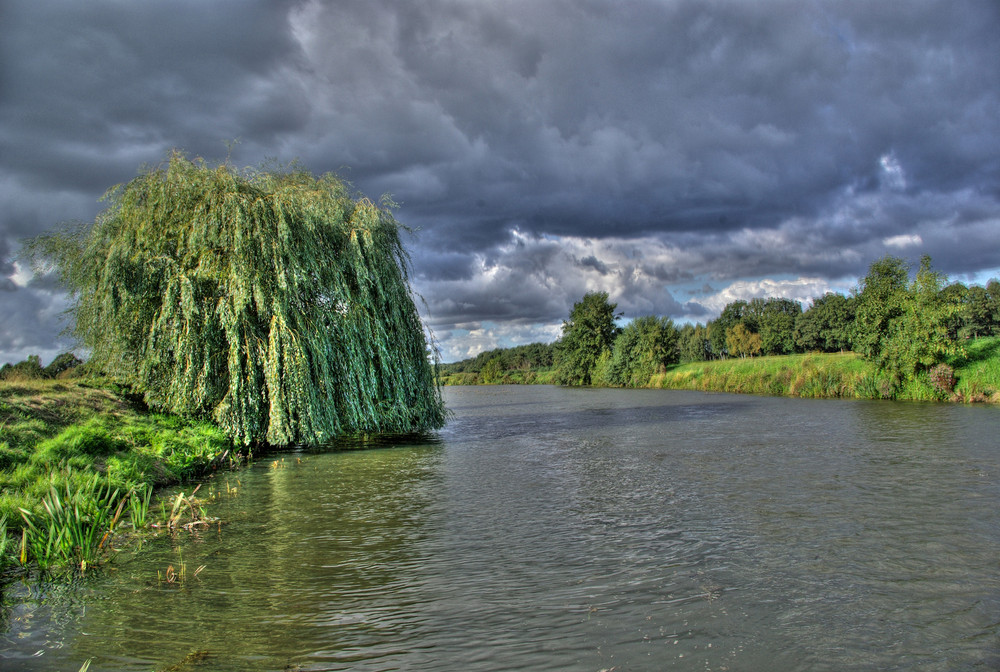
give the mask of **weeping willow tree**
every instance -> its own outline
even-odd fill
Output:
[[[323,442],[346,434],[415,431],[442,426],[445,411],[408,281],[407,258],[390,205],[381,208],[364,198],[354,199],[343,182],[330,175],[317,178],[305,171],[239,171],[228,165],[213,167],[174,153],[162,167],[149,170],[104,195],[109,205],[93,224],[34,239],[27,248],[36,262],[52,263],[72,295],[76,334],[91,350],[93,364],[142,393],[150,407],[187,416],[210,417],[238,442],[280,445]]]

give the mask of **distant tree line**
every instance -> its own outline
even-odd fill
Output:
[[[455,363],[440,365],[440,374],[445,375],[455,375],[473,382],[492,384],[507,382],[532,382],[534,375],[540,370],[547,370],[553,368],[555,353],[555,344],[533,343],[509,348],[499,348],[483,352],[472,358]]]
[[[83,362],[72,353],[63,353],[54,358],[47,366],[42,367],[39,355],[30,355],[25,360],[15,363],[6,363],[0,366],[0,381],[12,382],[16,381],[50,379],[66,377],[75,373]]]
[[[561,339],[550,345],[540,344],[493,350],[461,363],[446,365],[444,371],[478,375],[478,382],[510,382],[510,370],[554,367],[554,382],[571,385],[641,386],[673,364],[717,359],[815,352],[855,352],[875,364],[891,380],[906,381],[928,372],[959,351],[965,340],[1000,335],[1000,281],[992,278],[985,287],[948,282],[946,275],[933,270],[930,257],[923,257],[912,281],[906,261],[889,255],[874,262],[851,295],[828,293],[815,299],[805,311],[799,302],[782,298],[758,298],[729,302],[716,320],[677,327],[668,317],[646,316],[633,319],[622,328],[617,324],[621,316],[605,292],[588,293],[574,305],[563,326]]]

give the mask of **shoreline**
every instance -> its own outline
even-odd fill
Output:
[[[692,362],[673,366],[637,384],[622,389],[634,388],[675,389],[797,398],[920,401],[1000,404],[1000,354],[992,354],[997,348],[990,347],[988,355],[963,362],[953,361],[955,383],[951,389],[936,389],[926,374],[911,381],[895,379],[854,353],[814,353]],[[555,369],[531,371],[510,371],[498,382],[505,384],[555,384]],[[444,385],[482,385],[474,372],[441,376]]]
[[[237,469],[253,458],[249,451],[236,449],[224,432],[211,423],[152,413],[102,379],[82,377],[0,382],[0,486],[0,584],[12,576],[74,568],[85,571],[114,557],[113,545],[130,536],[141,537],[156,527],[190,523],[178,516],[177,506],[166,521],[153,521],[151,500],[186,505],[184,516],[196,510],[194,495],[166,496],[167,489],[211,477],[214,473]],[[102,526],[101,535],[93,535],[95,520]]]
[[[194,493],[167,495],[168,488],[210,478],[215,472],[235,470],[281,448],[259,447],[256,456],[248,449],[238,449],[215,424],[153,413],[102,378],[65,378],[0,382],[0,486],[0,579],[41,569],[77,565],[84,569],[104,562],[111,554],[103,542],[80,557],[40,557],[46,545],[32,546],[30,535],[39,534],[47,521],[45,503],[81,501],[90,512],[108,514],[114,534],[129,532],[128,516],[137,537],[153,526],[170,527],[170,521],[149,521],[149,501],[155,490],[156,500],[195,512]],[[1000,339],[993,341],[975,356],[955,365],[952,389],[936,389],[926,376],[908,382],[893,379],[853,353],[819,353],[697,362],[674,366],[635,385],[634,389],[671,389],[797,398],[920,401],[1000,405]],[[554,369],[507,371],[498,384],[556,384]],[[441,376],[442,385],[481,385],[475,372]]]

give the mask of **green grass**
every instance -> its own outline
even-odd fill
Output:
[[[556,372],[552,367],[528,370],[505,370],[502,379],[493,384],[554,384]],[[460,372],[441,375],[441,383],[446,386],[457,385],[479,385],[484,384],[479,373],[473,372]]]
[[[823,398],[870,396],[862,393],[863,381],[873,373],[872,367],[852,353],[834,354],[815,353],[809,354],[698,362],[676,366],[664,373],[654,375],[649,382],[649,387],[755,394]]]
[[[954,357],[949,363],[954,369],[957,382],[953,394],[936,391],[925,373],[912,380],[900,380],[884,372],[879,372],[873,364],[852,353],[819,353],[690,363],[674,367],[665,373],[654,375],[649,382],[649,387],[800,397],[825,398],[888,399],[923,401],[944,400],[963,402],[986,402],[1000,403],[1000,336],[980,339],[965,344],[965,355]]]
[[[979,338],[964,345],[965,356],[953,358],[952,364],[955,368],[958,379],[955,390],[963,399],[971,401],[989,401],[1000,404],[1000,337]]]
[[[149,494],[153,488],[177,483],[201,476],[219,465],[229,453],[231,442],[222,431],[210,423],[189,421],[170,416],[151,414],[95,380],[39,380],[35,381],[0,382],[0,519],[5,537],[0,542],[1,565],[10,564],[12,551],[18,562],[29,561],[43,568],[55,564],[94,565],[107,547],[107,537],[123,516],[138,528],[149,508]]]

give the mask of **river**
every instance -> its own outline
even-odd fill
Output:
[[[333,452],[302,451],[273,456],[241,472],[219,475],[198,493],[215,498],[210,512],[225,522],[200,532],[161,537],[74,586],[10,587],[4,597],[0,669],[77,671],[89,659],[92,671],[323,670],[616,670],[997,670],[1000,666],[1000,408],[961,405],[782,399],[675,391],[496,386],[445,388],[446,402],[454,415],[439,433],[391,447]],[[168,566],[184,577],[166,581]]]

